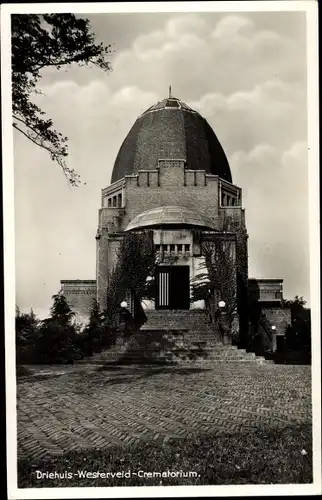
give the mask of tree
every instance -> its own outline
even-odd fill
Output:
[[[249,315],[248,292],[248,250],[247,241],[248,237],[246,228],[243,220],[231,213],[230,215],[225,214],[222,229],[225,232],[229,232],[235,234],[236,238],[236,267],[237,275],[236,279],[237,291],[237,300],[238,326],[234,334],[235,340],[238,336],[238,345],[241,347],[246,347],[249,343],[249,329],[248,325]]]
[[[53,304],[50,310],[50,317],[44,320],[41,325],[37,345],[37,356],[40,363],[73,363],[75,359],[82,357],[82,353],[77,346],[77,331],[73,321],[75,314],[71,309],[67,302],[66,297],[61,293],[53,295]]]
[[[64,327],[72,326],[72,320],[75,316],[75,314],[70,307],[64,294],[58,293],[52,296],[53,304],[50,309],[50,318],[43,321],[47,322],[49,321],[53,322],[55,321],[60,324]]]
[[[39,332],[39,321],[31,308],[30,313],[20,313],[19,307],[16,307],[16,316],[15,320],[16,336],[16,359],[17,363],[25,363],[27,364],[33,362],[35,359],[35,345],[36,345]]]
[[[297,294],[294,299],[290,300],[286,299],[283,302],[283,306],[291,310],[292,315],[296,315],[299,311],[301,311],[305,308],[306,302],[303,297],[304,296],[299,297]]]
[[[52,119],[45,117],[45,113],[32,100],[33,95],[41,93],[37,86],[40,79],[42,70],[47,67],[55,67],[58,71],[63,67],[75,64],[79,66],[93,65],[105,71],[111,70],[110,64],[106,58],[111,52],[111,46],[105,46],[101,43],[95,43],[95,37],[88,19],[80,19],[71,14],[15,14],[11,16],[12,40],[12,89],[13,111],[13,127],[20,132],[35,144],[48,151],[52,160],[59,165],[71,185],[78,185],[79,177],[75,170],[68,168],[66,161],[68,154],[67,138],[55,130]]]
[[[23,339],[28,342],[33,340],[37,332],[38,324],[39,326],[39,321],[36,316],[32,308],[30,309],[30,313],[20,313],[19,307],[16,307],[16,316],[15,320],[16,326],[16,335],[21,339]]]
[[[298,348],[302,348],[305,346],[309,351],[311,346],[311,324],[310,309],[305,307],[306,303],[302,295],[300,298],[297,294],[294,299],[290,300],[284,300],[283,303],[284,307],[290,309],[291,313],[291,325],[287,329],[286,336],[287,342],[290,347]]]
[[[140,302],[143,298],[148,298],[149,292],[146,280],[147,276],[153,276],[155,267],[156,259],[151,233],[148,230],[136,233],[126,233],[123,238],[118,252],[116,265],[110,275],[107,293],[107,308],[106,313],[110,324],[115,325],[117,319],[117,315],[121,301],[124,300],[126,292],[132,290],[135,294]]]
[[[237,278],[236,265],[234,255],[234,248],[235,242],[231,241],[226,241],[223,239],[215,241],[205,241],[201,243],[201,254],[204,258],[204,262],[199,267],[199,272],[192,281],[192,300],[196,301],[201,299],[205,300],[210,309],[210,304],[215,302],[218,296],[221,300],[225,301],[229,319],[231,323],[237,310]]]
[[[90,313],[89,321],[84,330],[80,336],[79,340],[79,344],[83,351],[85,355],[92,355],[93,353],[101,350],[101,348],[108,345],[107,339],[105,333],[107,333],[107,329],[104,324],[104,315],[100,313],[99,305],[96,299],[93,299],[92,307]]]
[[[97,300],[95,299],[93,299],[92,307],[90,311],[89,324],[89,326],[94,327],[94,328],[100,325],[101,325],[102,320],[101,317],[99,305]]]
[[[233,341],[241,347],[246,347],[249,341],[248,320],[249,316],[248,303],[248,267],[247,232],[243,220],[230,215],[225,214],[222,223],[221,230],[223,234],[222,241],[212,242],[202,242],[201,247],[201,254],[205,260],[200,273],[192,283],[193,300],[197,300],[204,299],[209,309],[211,304],[216,303],[216,294],[227,303],[228,315],[231,325]],[[226,235],[235,235],[235,242],[227,240]]]

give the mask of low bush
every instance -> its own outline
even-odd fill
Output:
[[[21,365],[17,365],[16,368],[16,375],[18,378],[31,375],[31,371],[27,369],[27,368]]]

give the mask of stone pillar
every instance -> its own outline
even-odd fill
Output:
[[[104,229],[99,229],[96,236],[97,245],[97,249],[96,256],[97,254],[96,271],[97,293],[97,300],[101,311],[104,311],[106,308],[106,293],[108,281],[108,274],[109,270],[108,267],[109,263],[108,258],[108,253],[109,237],[107,229],[103,228]]]

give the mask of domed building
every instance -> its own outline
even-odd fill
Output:
[[[201,115],[179,99],[170,96],[150,107],[136,120],[121,146],[115,161],[110,185],[103,189],[97,234],[97,265],[96,280],[78,281],[68,280],[62,281],[62,291],[66,293],[72,306],[85,317],[92,297],[96,297],[102,310],[106,308],[106,295],[109,274],[116,262],[119,245],[126,232],[148,229],[153,236],[153,242],[157,257],[155,297],[148,307],[165,310],[185,310],[204,307],[200,301],[193,302],[191,294],[191,284],[198,274],[202,262],[201,247],[204,242],[215,241],[229,242],[230,254],[237,275],[235,294],[238,305],[239,323],[243,330],[247,332],[248,275],[247,236],[241,189],[233,183],[230,167],[224,151],[213,129]],[[282,280],[252,280],[250,289],[258,296],[268,294],[263,300],[276,307],[282,296]]]
[[[187,169],[195,171],[204,171],[208,174],[216,175],[232,183],[231,173],[228,162],[223,149],[211,127],[202,116],[177,98],[167,98],[147,110],[138,118],[125,139],[116,158],[111,180],[112,184],[128,175],[136,174],[141,170],[152,171],[157,167],[160,159],[184,160]]]
[[[221,234],[226,216],[233,217],[235,223],[241,227],[246,237],[244,215],[241,205],[241,190],[232,183],[231,171],[224,151],[211,127],[201,115],[177,98],[169,97],[146,110],[135,122],[121,146],[114,165],[111,185],[103,190],[97,237],[97,287],[100,306],[104,309],[108,275],[115,262],[115,253],[123,232],[145,229],[153,230],[153,241],[157,253],[162,253],[163,259],[157,269],[156,280],[160,285],[156,287],[155,308],[188,309],[195,306],[190,300],[190,281],[195,278],[200,260],[200,247],[202,235]],[[170,256],[175,257],[175,265],[167,265]]]

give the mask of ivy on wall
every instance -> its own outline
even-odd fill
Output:
[[[201,242],[201,255],[205,260],[199,265],[199,271],[191,282],[192,288],[192,301],[205,300],[208,310],[218,299],[225,301],[229,319],[232,321],[237,309],[237,291],[236,293],[237,281],[236,266],[234,254],[235,241],[226,241],[223,235],[222,239],[214,241],[207,241]]]
[[[226,309],[234,337],[238,344],[242,338],[247,338],[248,320],[248,312],[247,308],[248,298],[248,267],[247,234],[245,226],[240,220],[236,220],[232,217],[226,216],[223,222],[221,239],[217,237],[212,241],[201,241],[201,256],[203,260],[195,277],[191,283],[193,301],[201,300],[205,300],[206,306],[210,312],[216,309],[219,300],[223,300],[226,304]],[[225,236],[225,233],[235,234],[235,239],[231,240]],[[211,321],[215,321],[214,317]]]
[[[155,261],[156,261],[152,235],[151,231],[142,231],[138,232],[130,232],[125,234],[121,242],[119,250],[117,252],[117,262],[109,277],[107,291],[107,307],[106,312],[110,323],[115,324],[117,320],[120,304],[125,298],[127,291],[132,290],[140,301],[144,298],[149,298],[152,292],[146,280],[148,276],[154,276],[155,270]]]

